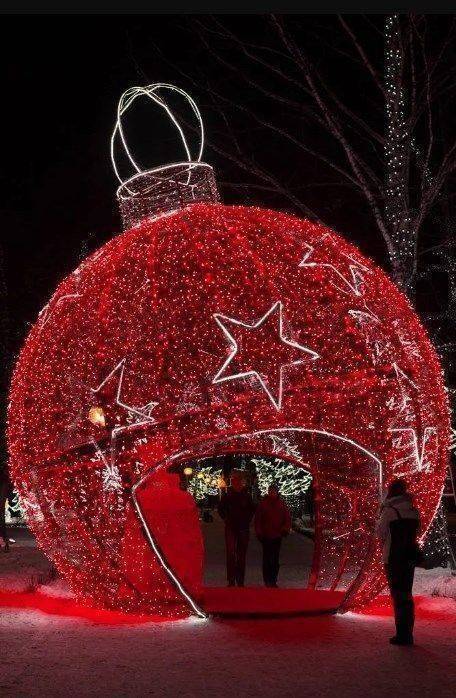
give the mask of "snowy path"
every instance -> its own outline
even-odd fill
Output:
[[[126,616],[116,617],[94,611],[82,613],[72,601],[33,605],[33,599],[47,598],[38,593],[31,595],[31,608],[18,608],[19,604],[8,601],[0,608],[0,639],[2,650],[0,677],[0,697],[5,698],[83,698],[91,696],[122,698],[149,696],[183,697],[220,696],[241,698],[356,697],[380,698],[400,691],[401,698],[433,696],[444,698],[455,695],[456,675],[456,601],[443,598],[422,598],[418,600],[416,646],[412,648],[391,647],[386,641],[392,633],[392,619],[388,609],[378,607],[375,615],[347,615],[265,620],[184,621],[177,623],[137,622]],[[0,554],[0,589],[27,590],[30,570],[47,571],[45,559],[26,535],[16,534],[19,542],[9,555]],[[291,581],[302,572],[293,572],[294,554],[302,542],[290,539],[290,547],[285,556],[284,580]],[[210,557],[219,570],[210,572],[214,580],[222,583],[220,550],[215,545]],[[250,562],[252,582],[258,573],[257,551],[252,545]],[[430,589],[436,573],[431,571],[426,578]]]
[[[281,557],[281,566],[279,578],[279,585],[294,588],[301,588],[307,586],[313,551],[313,541],[295,532],[291,532],[282,542]],[[204,581],[207,586],[226,586],[225,550],[224,545],[224,525],[218,515],[214,513],[214,521],[210,523],[202,523],[202,528],[205,550],[205,567]],[[262,549],[252,530],[247,554],[246,573],[246,585],[256,586],[263,584],[262,573]]]
[[[441,698],[454,697],[456,676],[456,615],[444,620],[436,612],[418,620],[417,645],[413,648],[390,647],[385,641],[391,633],[391,618],[366,617],[354,615],[262,621],[183,621],[179,623],[105,626],[90,621],[46,615],[35,611],[1,610],[0,633],[3,651],[0,685],[0,695],[5,698],[71,697],[108,696],[112,697],[141,696],[191,697],[210,696],[274,698],[367,696],[380,698],[399,690],[402,698],[437,696]]]

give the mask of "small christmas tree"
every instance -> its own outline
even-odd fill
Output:
[[[24,510],[21,504],[19,495],[16,490],[14,490],[12,496],[6,500],[5,509],[5,522],[8,524],[14,523],[15,524],[20,524],[25,523],[26,519]]]
[[[309,472],[303,469],[278,458],[271,459],[261,458],[253,458],[252,461],[255,465],[260,493],[263,496],[267,493],[269,486],[273,483],[277,485],[280,493],[284,498],[296,498],[305,494],[311,485],[312,478]]]

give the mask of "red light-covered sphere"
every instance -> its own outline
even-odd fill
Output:
[[[198,520],[186,495],[168,472],[198,457],[229,452],[274,455],[311,470],[316,502],[316,542],[310,586],[345,591],[341,609],[360,607],[384,586],[381,560],[373,529],[383,488],[395,476],[405,477],[415,498],[426,530],[439,504],[447,463],[449,420],[447,400],[437,357],[412,307],[382,271],[331,230],[296,217],[262,209],[199,202],[158,218],[145,220],[103,246],[62,282],[33,327],[18,360],[10,394],[9,433],[12,473],[38,541],[77,594],[94,605],[180,617],[204,606],[201,584],[202,550]]]

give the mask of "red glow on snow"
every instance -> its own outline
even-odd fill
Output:
[[[96,624],[107,625],[127,625],[163,622],[174,619],[166,619],[159,615],[151,615],[151,616],[98,609],[79,604],[72,599],[53,597],[38,593],[28,592],[18,592],[0,591],[0,608],[32,610],[42,612],[49,615],[64,617],[82,618]],[[180,620],[183,618],[177,618],[173,620]]]
[[[434,597],[414,596],[416,618],[423,620],[431,620],[448,622],[453,616],[456,624],[456,604],[454,604],[454,600],[443,597]],[[383,595],[378,597],[366,607],[359,612],[362,616],[393,617],[393,611],[390,596]]]

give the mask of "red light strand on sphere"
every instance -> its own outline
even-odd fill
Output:
[[[303,468],[312,474],[317,506],[317,533],[311,580],[316,589],[344,590],[343,609],[360,607],[374,597],[384,585],[381,561],[373,532],[381,490],[395,475],[405,476],[421,512],[425,532],[438,506],[446,473],[449,439],[449,406],[437,357],[409,302],[379,269],[345,241],[322,226],[268,210],[201,203],[141,223],[110,241],[63,281],[31,331],[16,365],[10,394],[9,441],[12,474],[36,538],[79,597],[96,606],[175,618],[204,609],[201,575],[202,558],[199,526],[177,486],[166,479],[165,471],[196,458],[233,452],[272,457]],[[140,518],[132,497],[133,487],[141,508]]]

